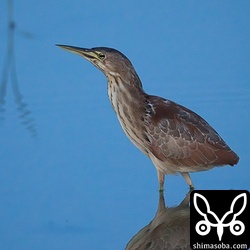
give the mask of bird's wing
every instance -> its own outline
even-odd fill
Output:
[[[147,124],[147,132],[150,145],[150,149],[154,156],[163,161],[167,160],[178,166],[199,166],[235,164],[238,162],[238,157],[228,146],[215,130],[201,117],[192,111],[171,101],[154,96],[148,96],[146,106],[145,105],[146,115],[145,120]]]

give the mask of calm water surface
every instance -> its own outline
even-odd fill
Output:
[[[154,223],[159,223],[157,211],[161,210],[166,220],[184,210],[183,225],[188,226],[187,185],[181,176],[167,176],[164,197],[159,197],[156,172],[151,162],[129,142],[120,127],[107,97],[106,80],[102,73],[81,58],[58,49],[53,44],[62,43],[90,47],[101,45],[115,47],[122,50],[133,62],[147,91],[175,101],[190,108],[202,116],[213,126],[240,157],[240,163],[234,167],[216,168],[208,172],[192,174],[192,179],[197,189],[249,189],[249,139],[250,76],[249,45],[245,41],[249,34],[245,25],[249,24],[248,3],[240,7],[227,6],[229,12],[224,12],[224,5],[214,8],[207,3],[207,8],[214,11],[213,15],[200,5],[197,12],[189,6],[181,6],[164,5],[161,12],[157,6],[146,5],[141,9],[149,26],[141,23],[138,13],[139,6],[121,6],[112,1],[115,9],[129,8],[120,16],[105,5],[101,5],[101,11],[97,2],[90,4],[79,6],[79,1],[61,1],[62,8],[57,4],[49,6],[41,2],[36,7],[31,2],[24,7],[16,1],[14,18],[17,25],[8,31],[8,18],[6,5],[1,9],[1,13],[7,22],[0,25],[2,35],[0,53],[1,78],[0,89],[0,219],[0,249],[124,249],[141,240],[148,240],[143,230],[154,218]],[[106,13],[107,20],[97,18],[93,21],[93,12],[100,17],[102,13]],[[162,48],[161,53],[151,49],[152,43],[157,48]],[[126,22],[128,28],[122,34],[120,30]],[[128,38],[134,36],[133,44]],[[166,27],[174,25],[175,30]],[[89,28],[84,31],[79,26]],[[104,29],[102,25],[113,28]],[[145,26],[145,30],[138,28]]]

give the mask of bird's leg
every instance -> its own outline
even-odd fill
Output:
[[[166,208],[165,204],[164,193],[163,192],[159,192],[159,201],[158,205],[157,214],[159,213]]]
[[[159,192],[163,192],[164,190],[164,186],[165,176],[162,172],[157,169],[157,173],[159,185]]]
[[[191,191],[192,190],[194,189],[194,185],[193,184],[190,176],[188,172],[181,172],[181,174],[189,186]]]

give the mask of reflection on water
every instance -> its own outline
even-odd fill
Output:
[[[153,220],[146,226],[139,231],[129,242],[126,247],[126,250],[147,249],[160,249],[158,250],[167,249],[169,250],[174,249],[190,249],[190,207],[189,209],[190,191],[186,196],[182,202],[178,206],[172,207],[166,207],[163,193],[160,192],[158,208],[157,212]]]
[[[5,99],[7,92],[8,77],[10,77],[12,90],[15,98],[15,102],[17,105],[17,109],[19,113],[19,118],[24,127],[29,131],[32,137],[35,137],[37,133],[34,119],[31,116],[31,112],[28,108],[28,104],[23,101],[23,97],[20,91],[17,75],[15,58],[14,47],[14,34],[16,25],[13,16],[13,4],[11,0],[7,1],[8,16],[7,43],[7,49],[6,54],[3,65],[2,73],[2,77],[0,85],[0,120],[4,120],[4,115],[5,109],[4,107],[5,103]]]

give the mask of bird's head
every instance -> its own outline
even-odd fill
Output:
[[[90,61],[93,65],[100,69],[107,77],[111,76],[116,77],[120,77],[123,81],[131,84],[139,80],[139,85],[140,83],[139,78],[133,66],[127,57],[123,54],[117,50],[111,48],[103,47],[97,47],[89,49],[72,46],[66,45],[56,45],[64,49],[79,55]]]

